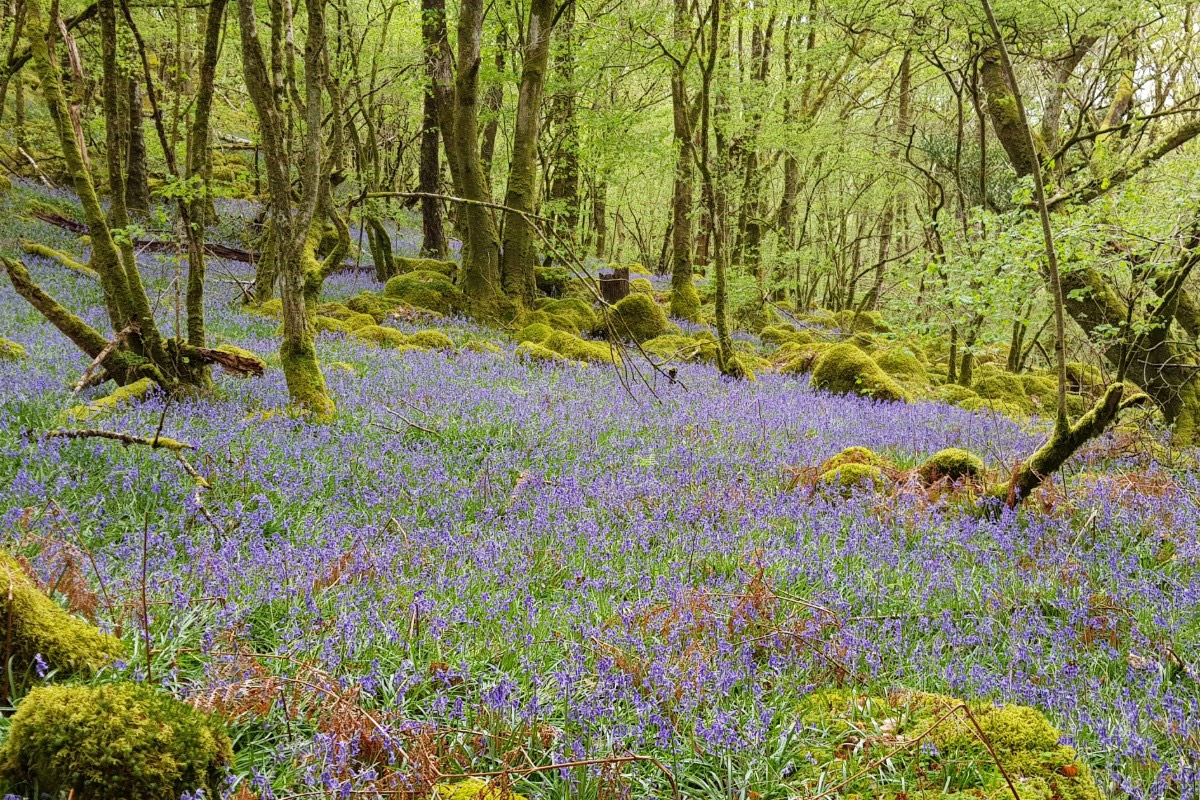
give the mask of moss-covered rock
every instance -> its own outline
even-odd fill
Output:
[[[834,318],[837,327],[846,334],[859,333],[887,333],[890,329],[877,311],[856,311],[851,308],[837,313]]]
[[[1004,774],[964,712],[952,710],[964,704],[948,696],[897,690],[885,696],[867,696],[839,689],[810,694],[801,704],[802,723],[837,737],[867,731],[866,737],[883,737],[878,745],[888,747],[931,730],[926,737],[927,748],[896,755],[883,770],[869,770],[853,788],[852,797],[894,799],[903,796],[913,800],[1005,800],[1012,797],[1005,772],[1022,800],[1100,800],[1101,795],[1087,765],[1081,762],[1072,748],[1059,744],[1060,734],[1035,708],[1014,705],[998,706],[977,702],[967,704],[999,760]],[[867,746],[850,751],[833,749],[810,752],[816,770],[854,773],[874,760],[877,747]],[[902,794],[895,782],[895,770],[904,769],[908,777]]]
[[[590,363],[612,363],[620,359],[609,342],[586,340],[561,331],[555,331],[541,343],[546,347],[572,360]]]
[[[824,353],[835,345],[825,342],[802,343],[790,342],[781,346],[771,357],[772,362],[780,365],[780,372],[791,375],[810,374]]]
[[[393,261],[397,274],[403,274],[422,271],[437,273],[453,280],[457,272],[458,266],[455,262],[423,258],[394,257]]]
[[[414,332],[407,337],[408,344],[425,349],[433,349],[451,352],[456,350],[454,342],[444,332],[434,329],[427,329]]]
[[[534,269],[536,289],[544,294],[557,297],[566,293],[569,285],[572,281],[573,275],[566,267],[545,267],[539,266]]]
[[[765,344],[783,345],[788,344],[805,344],[814,343],[816,340],[812,333],[806,330],[799,330],[790,323],[781,323],[764,327],[760,332],[761,341]]]
[[[919,467],[918,474],[924,483],[931,484],[943,479],[955,482],[965,479],[974,479],[980,477],[985,469],[981,459],[971,452],[958,448],[945,448],[932,456]]]
[[[0,361],[6,361],[17,360],[25,357],[26,353],[25,348],[19,343],[0,337]]]
[[[701,337],[691,337],[678,334],[664,334],[641,344],[642,348],[647,352],[666,360],[682,362],[698,362],[715,363],[719,349],[716,341]]]
[[[1066,366],[1067,370],[1067,377],[1070,391],[1078,394],[1093,395],[1102,391],[1107,386],[1103,371],[1096,366],[1082,362],[1068,362]]]
[[[664,311],[651,296],[643,294],[631,294],[614,304],[609,311],[609,325],[610,333],[618,338],[629,339],[639,342],[644,342],[666,333],[668,328],[668,321]]]
[[[0,175],[0,195],[5,195],[11,192],[13,187],[12,180],[6,175]]]
[[[209,797],[220,797],[225,771],[232,759],[232,748],[228,735],[219,721],[168,695],[130,682],[103,686],[43,687],[34,690],[23,700],[12,718],[9,734],[0,753],[0,778],[11,788],[36,791],[56,797],[72,793],[77,800],[108,800],[112,798],[137,798],[141,800],[177,800],[184,793],[204,789]]]
[[[266,316],[276,317],[277,318],[282,316],[282,302],[281,298],[273,298],[260,304],[254,308],[256,312]]]
[[[312,323],[314,330],[318,333],[326,332],[337,333],[350,333],[350,328],[343,322],[335,318],[321,315],[313,316]]]
[[[669,310],[672,317],[692,322],[700,322],[702,318],[700,297],[693,283],[684,283],[681,287],[672,290],[669,297]]]
[[[1057,380],[1052,376],[1043,374],[1027,373],[1019,376],[1025,393],[1034,403],[1039,410],[1054,410],[1057,405]]]
[[[502,354],[504,351],[499,346],[492,342],[485,339],[474,338],[469,340],[462,346],[465,351],[495,354]]]
[[[438,784],[435,788],[430,800],[528,800],[524,796],[516,793],[498,783],[491,784],[479,778],[471,778],[460,782]]]
[[[1015,419],[1026,419],[1030,413],[1027,405],[1020,405],[1004,400],[975,396],[963,400],[956,403],[959,407],[969,411],[988,412],[1005,416]]]
[[[923,363],[914,353],[906,349],[897,347],[879,353],[874,356],[876,363],[889,375],[901,381],[916,384],[928,384],[929,376]]]
[[[564,317],[570,320],[578,331],[584,331],[593,330],[597,323],[597,314],[591,302],[581,297],[566,297],[548,300],[539,306],[539,310],[560,318]]]
[[[514,321],[515,326],[523,328],[533,324],[545,325],[553,329],[567,332],[577,336],[581,330],[575,323],[572,317],[543,310],[535,310],[521,313]]]
[[[823,462],[820,468],[820,472],[827,472],[849,464],[863,464],[871,466],[883,466],[889,463],[888,461],[868,448],[860,446],[850,446]]]
[[[422,308],[441,314],[448,314],[465,309],[467,304],[461,291],[442,273],[426,270],[421,270],[398,275],[388,280],[383,291],[383,296],[397,300],[411,306]]]
[[[842,343],[834,346],[825,351],[814,368],[812,381],[814,387],[838,394],[851,393],[886,401],[904,401],[908,400],[906,391],[866,353],[854,345]]]
[[[392,328],[376,325],[368,325],[355,331],[354,335],[358,338],[385,348],[404,350],[413,348],[409,343],[409,337],[400,331]]]
[[[933,397],[943,402],[951,404],[957,404],[968,399],[979,397],[972,389],[956,384],[951,384],[947,383],[933,388],[931,393]]]
[[[539,322],[535,322],[520,329],[515,335],[515,340],[519,343],[534,342],[541,343],[545,341],[555,332],[554,328],[547,324]]]
[[[576,361],[535,341],[528,341],[519,345],[515,351],[518,356],[522,356],[536,360],[567,364],[581,364]]]
[[[631,275],[651,276],[651,271],[642,264],[638,262],[633,262],[625,266]],[[616,264],[611,264],[610,267],[620,267]]]
[[[654,295],[654,286],[648,278],[635,278],[630,281],[630,292],[647,294]]]
[[[4,551],[0,551],[0,604],[10,642],[9,650],[14,672],[21,674],[32,665],[39,654],[49,668],[63,674],[90,673],[122,653],[121,643],[114,637],[103,633],[94,626],[69,613],[39,589],[14,558]]]
[[[58,422],[65,425],[78,424],[113,413],[123,407],[144,400],[157,386],[150,378],[143,378],[135,382],[118,388],[109,395],[93,400],[89,403],[73,406],[60,413]]]
[[[1021,376],[997,370],[981,371],[981,377],[971,386],[977,395],[988,400],[999,401],[1021,409],[1022,413],[1029,413],[1034,410],[1034,406],[1026,393]]]
[[[387,297],[374,293],[364,291],[347,300],[345,304],[350,311],[370,316],[376,323],[381,322],[394,310],[405,304],[397,298]]]
[[[844,494],[848,494],[858,488],[866,486],[881,486],[888,482],[887,476],[879,467],[863,463],[849,463],[826,471],[821,473],[816,482],[821,488],[837,490]]]

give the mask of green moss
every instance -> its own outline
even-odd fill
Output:
[[[554,313],[544,310],[525,311],[517,317],[513,324],[519,327],[526,327],[533,324],[541,324],[557,330],[565,331],[577,336],[581,330],[571,317]]]
[[[639,262],[633,262],[627,265],[626,265],[630,275],[636,275],[651,276],[651,271]],[[612,264],[609,267],[617,267],[620,265]]]
[[[884,466],[890,462],[881,457],[868,448],[857,446],[852,446],[843,450],[823,463],[820,468],[820,472],[828,472],[849,464],[862,464],[870,466]]]
[[[906,401],[907,397],[905,390],[880,368],[878,364],[867,354],[853,345],[842,343],[829,348],[820,358],[813,371],[813,387],[839,394],[851,393],[887,401]]]
[[[74,259],[63,252],[38,243],[22,240],[20,243],[22,248],[26,253],[53,260],[68,269],[93,279],[99,279],[99,274],[93,268]]]
[[[258,305],[256,309],[258,313],[278,318],[282,316],[282,300],[279,298],[273,298]]]
[[[358,338],[389,349],[409,349],[409,337],[400,331],[392,328],[376,325],[369,325],[358,329],[353,334]]]
[[[433,329],[428,329],[415,332],[408,336],[408,343],[417,347],[452,352],[456,350],[454,342],[443,332]]]
[[[679,334],[664,334],[641,344],[645,351],[663,359],[682,362],[698,362],[715,363],[719,349],[716,342],[705,338],[684,336]]]
[[[821,473],[818,479],[818,485],[824,488],[840,490],[844,494],[848,494],[856,488],[869,485],[881,486],[887,483],[887,477],[879,467],[863,463],[850,463],[826,471]]]
[[[165,694],[130,682],[104,686],[46,687],[35,689],[22,701],[12,719],[9,735],[0,752],[0,777],[15,788],[37,787],[38,792],[62,797],[70,793],[78,800],[107,800],[111,798],[137,798],[141,800],[177,800],[182,793],[204,789],[209,797],[220,797],[225,771],[233,757],[229,736],[217,720]]]
[[[846,333],[887,333],[890,329],[883,321],[879,313],[874,311],[857,311],[848,309],[837,313],[833,318],[837,328]]]
[[[646,278],[637,278],[630,281],[630,292],[647,294],[654,295],[654,287],[650,280]]]
[[[1002,415],[1015,419],[1023,419],[1028,417],[1029,411],[1027,407],[1015,404],[1004,400],[992,399],[976,396],[962,400],[957,403],[959,407],[969,411],[984,411]]]
[[[694,322],[698,322],[702,319],[700,297],[693,283],[684,281],[681,285],[673,288],[670,295],[669,306],[670,317]]]
[[[760,333],[761,341],[765,344],[774,344],[778,345],[791,344],[808,344],[816,341],[812,334],[806,330],[797,330],[795,326],[790,323],[783,323],[764,327]]]
[[[455,262],[421,258],[395,257],[394,262],[397,273],[402,274],[424,271],[440,274],[452,280],[457,272],[458,266]]]
[[[974,383],[972,388],[978,396],[989,400],[1000,401],[1021,409],[1025,414],[1033,411],[1034,407],[1025,391],[1024,384],[1020,376],[996,370],[989,370],[982,373],[983,377]]]
[[[544,346],[572,360],[591,363],[612,363],[619,360],[613,348],[608,342],[585,340],[567,333],[555,330],[549,337],[542,342]]]
[[[370,292],[360,292],[359,294],[346,301],[347,308],[354,313],[368,315],[376,322],[382,322],[394,310],[404,304],[400,299],[386,297]]]
[[[318,420],[330,419],[336,410],[333,402],[328,394],[324,377],[321,371],[311,336],[298,340],[285,339],[280,348],[280,360],[289,392],[289,396],[294,406]]]
[[[502,354],[504,351],[497,345],[492,342],[485,339],[470,339],[463,345],[463,349],[472,352],[479,352],[497,354]]]
[[[391,298],[415,307],[422,308],[441,314],[447,314],[465,309],[467,304],[461,291],[443,274],[427,270],[420,270],[414,272],[398,275],[388,280],[383,292],[384,297]]]
[[[631,294],[615,304],[609,311],[609,326],[611,334],[624,339],[631,338],[638,342],[647,341],[667,332],[668,324],[666,314],[651,296],[643,294]]]
[[[350,312],[349,316],[343,320],[343,324],[351,331],[355,331],[367,326],[377,324],[376,320],[372,315],[363,313]]]
[[[523,796],[499,784],[491,784],[479,778],[471,778],[460,782],[438,784],[434,787],[430,800],[528,800]]]
[[[981,459],[973,453],[959,448],[946,448],[934,454],[918,468],[918,473],[924,483],[931,484],[945,478],[955,482],[960,480],[977,478],[983,473],[984,465]]]
[[[114,412],[125,406],[144,399],[157,386],[150,378],[143,378],[133,383],[120,387],[110,394],[87,403],[68,408],[59,415],[59,422],[64,425],[79,424]]]
[[[748,331],[757,333],[768,327],[773,327],[784,323],[784,319],[774,305],[756,299],[751,302],[733,311],[731,315],[737,326]]]
[[[559,353],[535,341],[528,341],[519,345],[516,349],[516,353],[521,356],[525,356],[532,359],[557,363],[572,364],[577,364],[579,363],[570,358]]]
[[[1068,362],[1066,366],[1069,388],[1072,392],[1080,394],[1094,394],[1107,386],[1103,371],[1097,367],[1083,362]]]
[[[345,304],[338,302],[327,302],[319,305],[316,309],[316,314],[344,321],[349,315],[354,313]]]
[[[581,297],[567,297],[558,299],[550,299],[538,307],[543,311],[549,314],[570,319],[579,332],[594,329],[597,323],[597,314],[593,307],[591,302]]]
[[[536,288],[544,294],[557,296],[565,293],[572,280],[572,273],[564,267],[539,267],[534,269]]]
[[[547,340],[556,330],[547,324],[535,322],[522,328],[514,337],[518,343],[534,342],[541,343]]]
[[[16,560],[6,552],[0,551],[0,600],[6,607],[2,611],[11,640],[10,651],[14,673],[21,674],[32,665],[39,654],[50,668],[64,674],[90,673],[123,653],[119,640],[69,613],[38,589]]]
[[[0,195],[5,195],[12,191],[13,186],[12,181],[7,175],[0,175]]]
[[[932,393],[933,397],[946,403],[953,404],[958,404],[966,400],[974,398],[978,398],[978,396],[973,390],[958,384],[945,384],[933,388]]]
[[[266,367],[265,363],[261,357],[250,351],[240,347],[226,343],[215,348],[216,350],[234,355],[244,359],[256,361],[263,365],[264,370]]]
[[[930,381],[925,367],[917,356],[905,349],[895,348],[883,352],[875,356],[876,363],[889,375],[902,381],[926,384]]]
[[[337,319],[330,317],[318,315],[314,317],[312,322],[314,330],[319,333],[324,332],[349,333],[350,329],[345,323]]]
[[[785,374],[796,375],[807,374],[812,371],[822,355],[834,345],[830,343],[816,342],[807,344],[795,342],[790,342],[781,346],[772,356],[772,361],[777,364],[782,364],[780,371]]]
[[[19,343],[0,337],[0,361],[13,360],[17,360],[25,357],[26,353],[25,348]]]

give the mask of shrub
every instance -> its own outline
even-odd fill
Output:
[[[168,695],[129,682],[104,686],[46,687],[35,689],[22,701],[12,719],[8,738],[0,752],[0,777],[14,787],[36,786],[39,792],[65,796],[69,792],[78,800],[107,800],[111,798],[137,798],[141,800],[177,800],[182,793],[205,788],[209,797],[219,797],[224,773],[233,756],[228,734],[215,719]]]
[[[957,448],[946,448],[936,453],[919,467],[918,474],[924,483],[931,484],[945,478],[955,482],[960,480],[977,478],[983,473],[984,465],[981,459],[971,452]]]
[[[612,334],[620,338],[631,338],[638,342],[648,341],[666,332],[668,324],[666,314],[651,296],[643,294],[631,294],[614,305],[610,310],[609,328]]]
[[[0,550],[0,595],[6,608],[2,611],[7,631],[8,620],[11,616],[11,642],[9,648],[14,670],[25,670],[39,654],[50,669],[66,674],[89,673],[122,653],[121,643],[115,637],[102,633],[99,629],[69,613],[38,589],[16,560]]]
[[[853,345],[843,343],[831,347],[821,356],[813,370],[813,386],[838,394],[851,393],[887,401],[906,401],[907,397],[904,389],[882,370],[870,356]]]

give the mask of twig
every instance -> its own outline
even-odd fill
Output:
[[[72,394],[78,394],[88,383],[94,370],[123,342],[130,333],[140,332],[139,326],[135,324],[130,324],[116,334],[109,342],[96,356],[73,387]]]

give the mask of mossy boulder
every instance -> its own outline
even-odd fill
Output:
[[[648,294],[653,295],[655,290],[653,285],[648,278],[635,278],[630,281],[630,291],[636,293]]]
[[[13,187],[12,180],[6,175],[0,175],[0,195],[5,195],[11,192]]]
[[[989,400],[1000,401],[1019,409],[1024,413],[1029,413],[1034,410],[1034,406],[1026,393],[1021,376],[996,370],[990,370],[983,373],[981,378],[973,383],[972,388],[979,397]]]
[[[514,321],[515,325],[522,328],[534,324],[545,325],[553,329],[567,332],[576,335],[580,334],[580,329],[571,317],[542,310],[522,312]]]
[[[423,271],[437,273],[453,280],[457,272],[458,266],[455,262],[423,258],[395,257],[393,261],[397,274],[403,274]]]
[[[456,348],[454,342],[444,332],[434,329],[427,329],[414,332],[407,337],[407,341],[411,345],[425,349],[432,349],[455,353]]]
[[[766,326],[760,332],[760,338],[763,344],[773,344],[781,346],[787,344],[808,344],[816,341],[812,333],[806,330],[798,330],[792,323],[779,323],[781,324]]]
[[[258,305],[254,310],[260,314],[277,318],[282,316],[282,302],[281,298],[272,298]]]
[[[1027,405],[1020,405],[1001,399],[994,399],[976,396],[958,402],[957,405],[965,410],[979,412],[988,412],[1005,416],[1014,419],[1026,419],[1030,413]]]
[[[855,394],[891,402],[908,400],[907,393],[894,379],[881,369],[871,356],[852,344],[843,343],[831,347],[822,354],[813,371],[812,386],[837,394]]]
[[[1101,796],[1091,773],[1072,748],[1060,744],[1061,733],[1034,708],[1016,705],[997,706],[984,702],[966,703],[988,743],[984,743],[963,710],[955,711],[964,702],[948,696],[901,690],[882,696],[868,696],[843,689],[816,692],[802,700],[800,715],[804,726],[825,730],[835,737],[865,731],[867,737],[883,737],[877,744],[888,747],[929,731],[925,740],[930,747],[896,755],[885,769],[869,769],[856,784],[854,797],[896,798],[895,770],[911,764],[920,768],[905,771],[910,777],[902,795],[912,800],[1005,800],[1013,797],[1008,778],[1022,800],[1100,800]],[[871,765],[878,747],[868,746],[851,751],[830,749],[810,752],[814,771],[856,772]]]
[[[490,783],[478,778],[472,778],[456,783],[444,783],[436,785],[432,797],[438,800],[527,800],[527,798],[498,783]]]
[[[835,325],[844,333],[850,334],[857,333],[886,333],[891,329],[884,323],[880,314],[874,311],[856,311],[851,308],[837,313],[834,317]]]
[[[527,357],[535,360],[567,364],[581,364],[576,361],[535,341],[528,341],[519,345],[516,350],[517,355]]]
[[[888,465],[888,461],[868,448],[860,446],[850,446],[823,462],[820,468],[820,472],[827,472],[849,464],[861,464],[878,467]]]
[[[678,334],[664,334],[641,344],[646,352],[663,359],[681,362],[700,362],[715,363],[719,348],[716,341],[701,337],[691,337]]]
[[[1091,395],[1101,392],[1107,385],[1103,371],[1098,367],[1082,362],[1068,362],[1066,366],[1067,376],[1070,391],[1079,394]]]
[[[572,281],[572,273],[565,267],[540,267],[534,267],[536,289],[543,294],[556,297],[566,293],[568,286]]]
[[[686,282],[681,288],[673,289],[669,296],[669,310],[672,317],[692,322],[700,322],[702,318],[700,297],[694,285]]]
[[[385,348],[405,350],[410,348],[409,337],[400,331],[393,328],[375,325],[361,327],[353,334],[358,338]]]
[[[364,291],[347,300],[345,304],[350,311],[370,316],[376,323],[381,322],[394,310],[405,304],[397,298],[387,297],[374,293]]]
[[[93,400],[89,403],[73,406],[60,413],[59,422],[64,425],[78,424],[113,413],[121,408],[146,399],[158,387],[150,378],[143,378],[135,382],[118,388],[109,395]]]
[[[388,280],[383,291],[383,296],[397,300],[411,306],[422,308],[441,314],[448,314],[465,309],[466,303],[461,291],[443,274],[426,269],[394,276]]]
[[[664,310],[657,304],[652,296],[643,294],[631,294],[614,304],[609,311],[608,325],[610,333],[618,338],[644,342],[666,333],[668,328],[668,321]]]
[[[1042,374],[1028,373],[1019,376],[1026,394],[1040,410],[1054,410],[1057,405],[1057,380],[1053,376]]]
[[[983,474],[984,464],[978,456],[966,450],[958,448],[945,448],[932,456],[918,468],[918,473],[923,483],[931,484],[943,479],[955,482],[966,479],[976,479]]]
[[[539,322],[535,322],[520,329],[516,334],[514,338],[518,343],[535,342],[540,343],[546,341],[556,330],[546,323]]]
[[[923,363],[913,352],[903,348],[894,348],[881,352],[874,356],[876,362],[884,372],[902,382],[917,384],[929,384],[929,376]]]
[[[20,674],[32,665],[39,654],[49,668],[65,675],[88,674],[122,654],[122,647],[118,639],[102,632],[94,626],[66,611],[38,588],[16,560],[6,552],[0,551],[0,602],[7,632],[11,639],[9,650],[14,671]]]
[[[590,363],[613,363],[620,360],[611,344],[605,341],[586,340],[561,331],[555,331],[541,343],[546,347],[572,360]]]
[[[971,389],[958,384],[951,384],[947,383],[933,388],[931,393],[934,398],[943,402],[951,404],[957,404],[972,398],[978,398],[978,395]]]
[[[220,797],[226,770],[233,758],[229,736],[218,720],[164,693],[131,682],[99,686],[59,686],[35,688],[19,705],[0,754],[0,779],[11,788],[64,797],[70,794],[77,800],[109,800],[113,798],[137,798],[141,800],[177,800],[184,793],[204,789],[207,797]]]
[[[462,349],[466,351],[493,354],[502,354],[504,351],[499,346],[492,342],[485,339],[474,338],[469,340],[464,344]]]
[[[321,315],[313,316],[312,323],[314,330],[318,333],[326,332],[337,333],[350,333],[350,328],[343,321],[330,317]]]
[[[824,342],[802,343],[790,342],[781,346],[771,357],[772,362],[780,365],[780,372],[791,375],[799,375],[811,373],[825,351],[836,345]]]
[[[25,357],[26,353],[25,348],[19,343],[0,337],[0,361],[6,361],[17,360]]]
[[[845,495],[849,494],[856,489],[867,486],[881,486],[888,482],[887,476],[879,467],[863,463],[849,463],[826,471],[821,473],[817,480],[818,486],[825,489],[834,489]]]
[[[632,262],[626,266],[630,275],[635,275],[650,276],[651,274],[650,270],[642,264],[638,262]],[[619,267],[616,263],[609,266],[614,268]]]
[[[540,310],[560,318],[564,317],[570,320],[578,331],[585,331],[594,329],[597,323],[597,314],[591,302],[581,297],[567,297],[550,299],[538,306]]]

